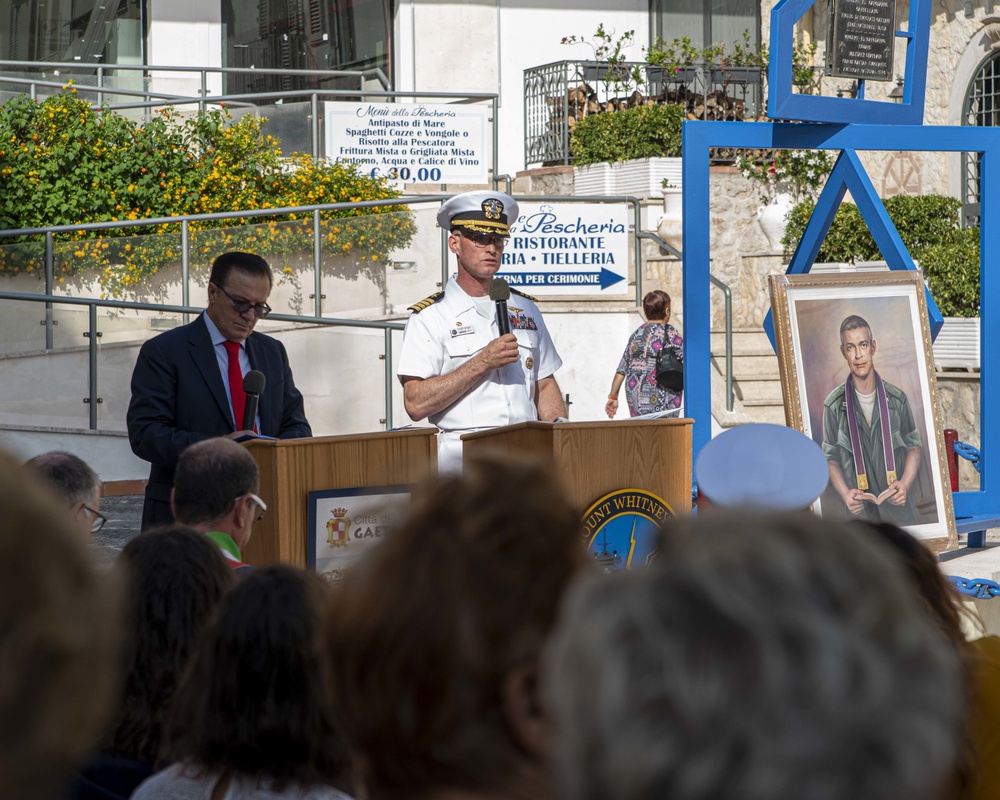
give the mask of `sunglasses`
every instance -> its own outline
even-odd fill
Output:
[[[482,249],[491,244],[499,249],[503,249],[509,242],[509,237],[485,234],[469,233],[463,231],[459,234]]]
[[[231,301],[233,309],[240,315],[245,314],[252,309],[256,318],[265,318],[272,310],[266,303],[258,304],[253,304],[247,301],[237,300],[222,287],[217,284],[212,283],[217,288]]]

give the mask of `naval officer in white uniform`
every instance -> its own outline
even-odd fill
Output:
[[[514,289],[507,306],[511,332],[500,336],[494,303],[488,296],[490,283],[501,266],[501,256],[509,235],[509,224],[517,220],[518,204],[507,194],[491,191],[477,191],[460,194],[443,204],[437,216],[438,224],[451,232],[447,245],[457,258],[457,270],[442,291],[414,305],[405,331],[397,373],[403,386],[405,410],[413,420],[427,419],[439,428],[439,469],[444,472],[461,466],[462,444],[459,437],[466,432],[534,420],[551,421],[566,415],[566,408],[554,374],[562,363],[535,302]]]

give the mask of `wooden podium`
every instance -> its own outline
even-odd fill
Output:
[[[553,462],[570,494],[571,500],[583,511],[604,495],[622,488],[638,488],[657,494],[678,516],[690,514],[692,485],[692,419],[660,419],[652,420],[550,423],[529,422],[462,435],[464,455],[489,449],[531,453]]]
[[[260,495],[269,507],[264,521],[255,524],[252,537],[243,554],[245,561],[256,566],[279,562],[305,568],[307,560],[308,496],[309,491],[417,483],[437,473],[437,428],[410,428],[397,431],[283,440],[255,439],[245,444],[260,469]]]

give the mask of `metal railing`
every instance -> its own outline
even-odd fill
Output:
[[[182,306],[189,306],[190,222],[269,217],[308,213],[313,219],[313,265],[315,273],[315,287],[314,306],[315,318],[322,318],[322,303],[321,236],[320,221],[322,212],[366,208],[415,205],[442,202],[450,195],[423,195],[414,197],[384,199],[365,201],[230,212],[221,212],[170,217],[160,217],[137,220],[122,220],[31,228],[0,230],[0,240],[28,236],[43,236],[45,243],[45,295],[51,297],[55,283],[54,274],[54,234],[84,231],[112,230],[118,228],[136,228],[166,225],[180,226],[181,240],[181,278]],[[51,313],[47,308],[46,321],[46,349],[52,349]]]
[[[0,300],[21,301],[46,303],[46,337],[47,349],[51,349],[52,308],[53,304],[83,306],[88,307],[88,330],[84,335],[88,340],[89,367],[88,372],[88,395],[83,402],[89,406],[89,429],[98,430],[98,406],[102,401],[98,389],[98,308],[109,308],[123,310],[148,311],[198,315],[205,309],[186,305],[171,305],[89,298],[81,298],[0,291]],[[405,326],[402,322],[353,320],[278,314],[268,314],[268,322],[284,322],[319,326],[382,329],[384,333],[385,412],[384,423],[387,430],[393,426],[393,406],[392,391],[393,383],[391,330],[402,331]]]
[[[282,322],[365,328],[383,328],[386,332],[386,426],[392,425],[391,372],[391,349],[389,330],[402,330],[402,323],[337,319],[322,316],[323,287],[322,283],[321,216],[324,211],[437,203],[447,199],[450,195],[424,195],[347,203],[340,203],[156,218],[17,229],[0,231],[0,240],[29,236],[43,236],[45,244],[44,269],[45,295],[0,292],[0,300],[25,300],[45,303],[45,349],[52,350],[54,346],[54,329],[53,306],[57,304],[84,305],[90,309],[90,404],[91,426],[96,428],[97,379],[96,368],[96,309],[100,307],[141,310],[153,310],[185,314],[200,313],[201,309],[190,306],[190,223],[195,222],[282,216],[292,214],[307,214],[312,217],[314,286],[313,290],[314,312],[312,316],[271,314],[267,319]],[[162,225],[180,226],[181,259],[181,306],[68,297],[52,294],[55,287],[55,235],[64,233],[150,227]],[[638,198],[630,196],[594,196],[583,198],[570,198],[554,195],[527,195],[517,198],[522,201],[537,202],[569,201],[598,203],[625,202],[632,208],[635,281],[635,304],[640,307],[644,296],[641,239],[649,239],[681,260],[681,252],[655,234],[641,230],[641,206]],[[732,366],[732,312],[731,289],[713,276],[710,281],[725,295],[726,354],[726,396],[727,410],[733,409]],[[442,286],[448,277],[447,263],[448,250],[442,237]]]
[[[117,65],[98,65],[73,62],[31,62],[0,60],[0,86],[6,83],[61,89],[67,80],[51,81],[47,79],[47,72],[58,78],[72,78],[78,90],[96,92],[98,105],[104,104],[104,95],[145,96],[148,101],[154,98],[188,97],[193,95],[168,95],[149,91],[149,85],[159,75],[195,73],[199,76],[198,97],[205,98],[209,96],[209,76],[272,76],[304,80],[315,79],[316,86],[303,87],[306,91],[329,81],[354,80],[358,82],[356,94],[365,92],[366,82],[375,81],[386,91],[391,90],[391,84],[381,68],[358,70],[328,70],[228,67]],[[140,73],[143,83],[143,90],[126,89],[107,81],[117,73]],[[37,73],[41,78],[20,78],[2,73],[7,71]],[[93,78],[93,83],[77,82],[77,76]],[[37,99],[37,94],[33,91],[32,96]]]
[[[681,105],[688,119],[747,121],[760,118],[764,113],[764,94],[765,70],[758,67],[723,67],[705,64],[686,67],[673,72],[639,62],[632,62],[616,65],[593,61],[560,61],[524,70],[524,145],[526,165],[536,164],[553,165],[570,163],[570,133],[580,119],[592,114],[643,105],[650,101],[659,105]]]
[[[309,125],[309,153],[315,158],[324,157],[322,132],[323,117],[319,101],[325,99],[355,99],[363,96],[365,100],[382,101],[440,99],[460,104],[490,102],[491,154],[490,175],[498,175],[499,140],[498,123],[498,95],[489,93],[427,92],[354,90],[335,89],[289,90],[266,93],[240,93],[198,96],[160,95],[143,90],[122,89],[114,92],[123,96],[139,98],[136,102],[107,103],[103,106],[113,111],[146,110],[172,106],[196,105],[200,112],[209,107],[225,105],[256,109],[265,101],[272,101],[272,109],[287,100],[305,97],[309,105],[303,121]],[[38,100],[38,86],[63,88],[65,83],[24,79],[0,78],[0,85],[6,81],[29,87],[32,98]],[[101,104],[100,95],[95,103]],[[193,71],[204,68],[187,68]]]
[[[732,412],[734,407],[733,370],[733,337],[732,314],[732,292],[729,286],[715,276],[709,273],[710,282],[723,293],[724,301],[725,329],[725,351],[724,356],[726,368],[725,380],[726,388],[726,410]],[[678,259],[682,260],[682,252],[655,234],[648,232],[640,232],[639,238],[648,239],[653,241]],[[640,280],[637,272],[637,296],[641,296]]]

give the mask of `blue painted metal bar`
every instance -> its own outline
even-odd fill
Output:
[[[910,4],[904,78],[903,102],[865,100],[860,80],[858,98],[836,98],[793,93],[792,86],[793,25],[815,4],[815,0],[780,0],[771,11],[771,56],[768,75],[769,83],[768,116],[774,119],[848,123],[872,123],[920,126],[923,119],[931,8],[931,0],[912,0]]]
[[[710,241],[709,145],[718,125],[736,125],[740,127],[720,130],[734,135],[748,123],[685,122],[682,127],[682,159],[683,205],[682,232],[684,247],[683,305],[685,318],[685,352],[699,355],[685,359],[685,413],[694,419],[692,434],[694,459],[711,438],[711,354]]]

